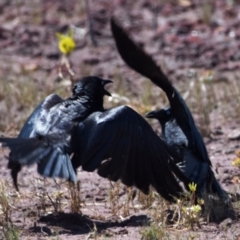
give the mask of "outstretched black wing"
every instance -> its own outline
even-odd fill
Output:
[[[173,196],[178,197],[182,190],[170,167],[172,163],[172,153],[165,143],[161,140],[146,121],[140,115],[130,108],[126,106],[121,106],[102,112],[96,112],[92,114],[84,121],[76,126],[72,139],[75,154],[72,159],[72,163],[74,168],[82,166],[83,170],[90,171],[98,170],[98,174],[103,177],[108,178],[113,181],[121,180],[125,185],[130,186],[134,185],[145,193],[147,193],[151,184],[166,200],[173,200]],[[174,172],[186,185],[188,181],[176,166]]]
[[[1,145],[4,147],[7,147],[11,150],[9,158],[9,161],[14,164],[15,163],[22,165],[31,165],[37,162],[38,166],[38,172],[42,175],[48,177],[58,177],[68,179],[72,181],[76,181],[76,177],[68,153],[64,148],[62,143],[57,138],[55,143],[50,137],[46,136],[41,138],[36,137],[32,138],[26,138],[22,139],[18,138],[0,138]]]
[[[18,138],[27,138],[35,136],[35,124],[38,117],[43,108],[43,105],[45,108],[47,104],[48,105],[47,107],[49,108],[63,101],[63,99],[59,96],[55,94],[52,94],[43,100],[36,108],[28,118],[24,124],[18,136]]]
[[[26,121],[17,138],[0,138],[1,146],[6,147],[10,149],[8,168],[11,169],[11,175],[13,179],[14,185],[18,191],[17,177],[18,173],[23,165],[30,165],[34,163],[38,163],[38,171],[41,175],[46,176],[55,177],[59,177],[76,181],[76,176],[71,164],[69,156],[65,153],[64,148],[60,148],[48,139],[46,138],[37,138],[37,134],[35,132],[36,126],[36,122],[40,114],[43,109],[49,109],[53,106],[63,101],[63,99],[57,95],[53,94],[42,101],[37,107]]]
[[[199,160],[206,162],[211,166],[211,163],[204,143],[202,137],[197,128],[191,113],[180,93],[176,90],[162,70],[149,55],[148,55],[138,46],[132,40],[123,29],[123,28],[118,25],[114,19],[111,19],[111,27],[118,51],[125,62],[133,69],[144,76],[150,79],[156,85],[163,89],[167,95],[171,106],[172,111],[176,119],[178,124],[188,139],[189,145],[199,157]]]

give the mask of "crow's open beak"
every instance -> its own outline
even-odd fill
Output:
[[[148,112],[145,116],[147,118],[155,118],[156,116],[156,115],[155,111],[150,111],[152,112]]]
[[[105,88],[104,91],[104,95],[111,96],[112,96]]]
[[[109,80],[103,80],[103,83],[102,81],[103,86],[104,86],[110,83],[113,83],[113,81]],[[105,88],[104,91],[104,95],[111,96],[111,95]]]

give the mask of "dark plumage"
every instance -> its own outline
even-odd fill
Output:
[[[175,175],[187,185],[189,182],[179,169],[173,162],[173,158],[177,157],[159,137],[155,133],[145,119],[129,107],[123,106],[107,110],[103,109],[103,96],[106,92],[103,87],[95,86],[95,84],[90,84],[90,81],[98,81],[98,78],[91,77],[82,80],[74,87],[73,96],[66,100],[62,100],[58,95],[52,95],[48,97],[39,105],[26,122],[18,138],[14,139],[1,138],[2,145],[10,147],[9,165],[13,172],[13,177],[17,186],[16,178],[19,168],[13,168],[12,163],[18,166],[25,165],[29,165],[36,162],[38,163],[38,171],[42,176],[57,177],[62,177],[73,181],[77,179],[75,173],[78,167],[82,166],[83,170],[89,171],[93,171],[97,169],[100,176],[108,178],[114,181],[120,180],[128,186],[135,186],[147,194],[151,185],[167,200],[174,201],[174,197],[179,197],[182,190],[175,177]],[[68,157],[73,154],[72,160]]]
[[[160,67],[156,64],[154,60],[149,56],[139,47],[134,43],[120,26],[112,19],[111,22],[111,27],[118,50],[124,61],[133,69],[144,76],[148,78],[165,92],[168,98],[170,104],[170,108],[157,111],[148,114],[147,117],[153,117],[158,118],[162,126],[164,141],[177,153],[181,160],[178,164],[185,175],[187,177],[198,185],[198,191],[201,196],[207,191],[216,193],[221,197],[226,200],[228,197],[225,191],[221,187],[217,181],[211,168],[211,163],[202,137],[198,129],[195,124],[194,120],[190,111],[181,95],[171,83]],[[155,117],[159,115],[162,117]]]
[[[73,167],[77,169],[80,165],[86,171],[93,171],[97,169],[100,176],[107,178],[113,181],[121,180],[126,186],[135,186],[145,193],[148,193],[150,184],[167,200],[173,201],[175,197],[179,197],[182,190],[175,178],[172,171],[186,184],[190,183],[173,162],[173,158],[177,157],[157,135],[146,121],[146,120],[132,109],[126,106],[121,106],[115,108],[106,110],[102,112],[96,112],[92,114],[84,121],[77,125],[72,139],[73,141],[74,155],[72,159]]]
[[[76,83],[73,88],[71,97],[65,100],[57,95],[53,94],[47,97],[33,112],[24,125],[18,137],[19,138],[0,138],[1,146],[10,148],[9,161],[8,167],[11,169],[11,172],[15,186],[18,190],[17,181],[17,175],[20,170],[22,165],[30,165],[34,163],[38,163],[38,171],[41,175],[49,177],[58,177],[68,179],[71,181],[76,181],[76,175],[69,157],[72,151],[71,144],[71,137],[74,125],[77,122],[81,122],[90,114],[95,111],[99,111],[103,110],[103,95],[111,95],[104,89],[104,85],[113,81],[108,80],[104,80],[97,77],[85,77]]]
[[[165,142],[180,156],[181,161],[176,162],[179,167],[184,173],[192,182],[197,183],[199,196],[203,196],[204,192],[213,193],[218,193],[220,196],[225,198],[225,193],[220,186],[215,177],[210,165],[206,162],[201,161],[201,160],[195,151],[189,146],[187,137],[183,132],[181,128],[178,124],[175,118],[171,112],[171,108],[162,109],[150,112],[145,116],[148,118],[154,118],[158,120],[162,128],[162,137]]]

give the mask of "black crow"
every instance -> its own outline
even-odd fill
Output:
[[[10,168],[14,184],[18,191],[17,180],[17,175],[20,170],[22,165],[30,165],[34,163],[38,163],[38,171],[41,175],[51,177],[58,177],[67,179],[71,181],[76,181],[76,176],[70,159],[70,155],[72,151],[70,145],[73,128],[75,123],[82,121],[95,111],[103,111],[103,95],[110,95],[110,93],[104,89],[104,86],[112,81],[103,79],[96,77],[90,76],[82,79],[75,84],[72,90],[72,96],[65,100],[55,94],[50,95],[42,101],[27,120],[17,138],[0,138],[1,146],[10,148],[8,168]]]
[[[212,193],[218,193],[220,197],[226,197],[224,190],[220,186],[215,177],[211,167],[208,162],[201,161],[198,154],[189,146],[188,140],[186,136],[178,124],[176,119],[171,112],[171,107],[163,109],[149,112],[146,115],[147,118],[154,118],[158,120],[162,128],[162,137],[165,142],[180,156],[181,161],[175,162],[184,173],[192,182],[197,183],[198,189],[197,194],[202,197],[205,192]]]
[[[52,95],[48,97],[39,105],[26,122],[17,139],[7,139],[1,138],[2,145],[9,147],[11,151],[9,156],[10,164],[27,165],[38,162],[38,172],[43,176],[68,178],[73,181],[76,180],[76,169],[81,166],[85,171],[93,171],[97,169],[100,176],[108,178],[114,181],[120,180],[129,187],[134,185],[145,193],[148,193],[151,184],[166,200],[174,201],[175,197],[179,197],[182,189],[175,177],[175,175],[185,183],[183,184],[189,184],[188,180],[174,163],[173,158],[177,157],[171,150],[157,135],[143,117],[127,106],[122,106],[107,110],[103,110],[103,94],[110,94],[102,87],[98,86],[95,92],[95,81],[99,82],[97,78],[92,77],[86,78],[77,83],[73,89],[73,96],[66,100],[62,100],[58,95]],[[16,177],[19,168],[10,167],[13,171],[12,175],[17,187]],[[108,83],[108,81],[100,80],[101,83]],[[90,86],[90,81],[94,82]],[[70,155],[73,155],[70,161]]]
[[[155,117],[159,114],[162,116],[159,119],[162,125],[164,141],[178,154],[181,159],[180,163],[178,163],[186,177],[190,179],[190,181],[197,183],[198,191],[201,195],[208,190],[218,194],[222,199],[227,200],[228,198],[227,194],[221,187],[217,181],[211,168],[211,163],[202,137],[195,123],[191,113],[180,93],[178,91],[172,84],[162,70],[149,55],[148,55],[138,46],[132,40],[123,29],[123,28],[118,25],[113,18],[111,21],[111,29],[119,52],[124,61],[133,69],[144,76],[148,78],[165,92],[168,98],[170,104],[169,108],[147,114],[147,117]]]

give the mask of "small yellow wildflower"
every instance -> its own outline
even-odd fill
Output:
[[[76,44],[73,38],[73,31],[68,31],[70,32],[66,35],[64,35],[60,33],[56,33],[56,37],[57,36],[59,40],[59,44],[58,45],[59,49],[63,54],[68,55],[75,49],[76,45]]]
[[[201,211],[201,207],[198,205],[193,205],[191,210],[193,211],[191,212],[198,213]]]
[[[204,200],[199,198],[197,200],[198,205],[203,205],[204,204]]]
[[[188,186],[191,192],[196,192],[197,184],[196,185],[193,181],[191,184],[190,182]]]
[[[189,220],[196,220],[200,214],[201,212],[201,207],[198,205],[193,205],[190,207],[182,207],[183,212],[187,215],[186,216],[190,218]]]
[[[233,166],[240,168],[240,158],[235,158],[232,163]]]

